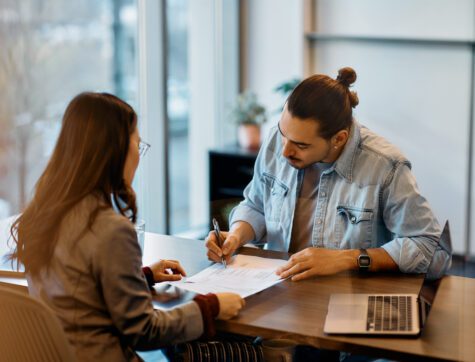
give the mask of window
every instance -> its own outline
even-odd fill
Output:
[[[166,5],[166,28],[167,110],[168,114],[167,135],[168,209],[168,233],[197,237],[203,236],[207,233],[209,221],[208,170],[208,151],[212,148],[229,144],[235,140],[234,130],[226,118],[238,92],[239,79],[238,24],[238,1],[209,1],[167,0]]]
[[[0,3],[0,93],[0,180],[0,220],[20,212],[30,199],[35,184],[51,155],[60,127],[61,118],[68,103],[77,93],[84,91],[106,91],[118,95],[136,107],[137,101],[136,47],[137,8],[136,0],[73,1],[45,0],[5,0]],[[0,245],[0,257],[5,254],[4,245]]]
[[[189,184],[190,180],[188,176],[189,158],[189,134],[188,130],[190,105],[189,100],[188,53],[188,0],[173,0],[166,2],[167,32],[167,80],[168,142],[168,159],[169,213],[168,213],[170,233],[175,234],[189,229]]]

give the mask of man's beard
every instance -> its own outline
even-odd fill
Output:
[[[286,160],[289,165],[297,170],[304,169],[312,165],[317,163],[324,162],[324,160],[328,159],[329,155],[331,151],[331,147],[329,146],[325,154],[321,159],[311,162],[307,164],[302,164],[303,161],[301,159],[293,157],[285,157]]]
[[[301,169],[305,168],[306,166],[304,167],[297,165],[291,162],[301,162],[301,160],[296,158],[286,158],[287,163],[292,167],[298,170]]]

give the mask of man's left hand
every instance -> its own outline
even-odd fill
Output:
[[[292,255],[288,262],[284,265],[277,269],[276,273],[283,278],[286,278],[292,275],[292,281],[297,281],[307,279],[314,276],[319,276],[335,274],[350,269],[356,268],[356,259],[355,250],[340,250],[310,247]]]

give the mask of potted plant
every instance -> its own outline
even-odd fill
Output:
[[[245,91],[238,96],[235,106],[231,112],[231,120],[238,125],[238,140],[240,147],[248,149],[257,150],[260,146],[260,126],[267,120],[265,107],[260,104],[255,93],[249,91]]]

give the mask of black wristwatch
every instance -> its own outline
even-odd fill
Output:
[[[371,258],[368,254],[366,250],[366,249],[361,248],[360,250],[360,254],[357,259],[357,261],[360,273],[361,272],[368,272],[369,269],[371,265]]]

